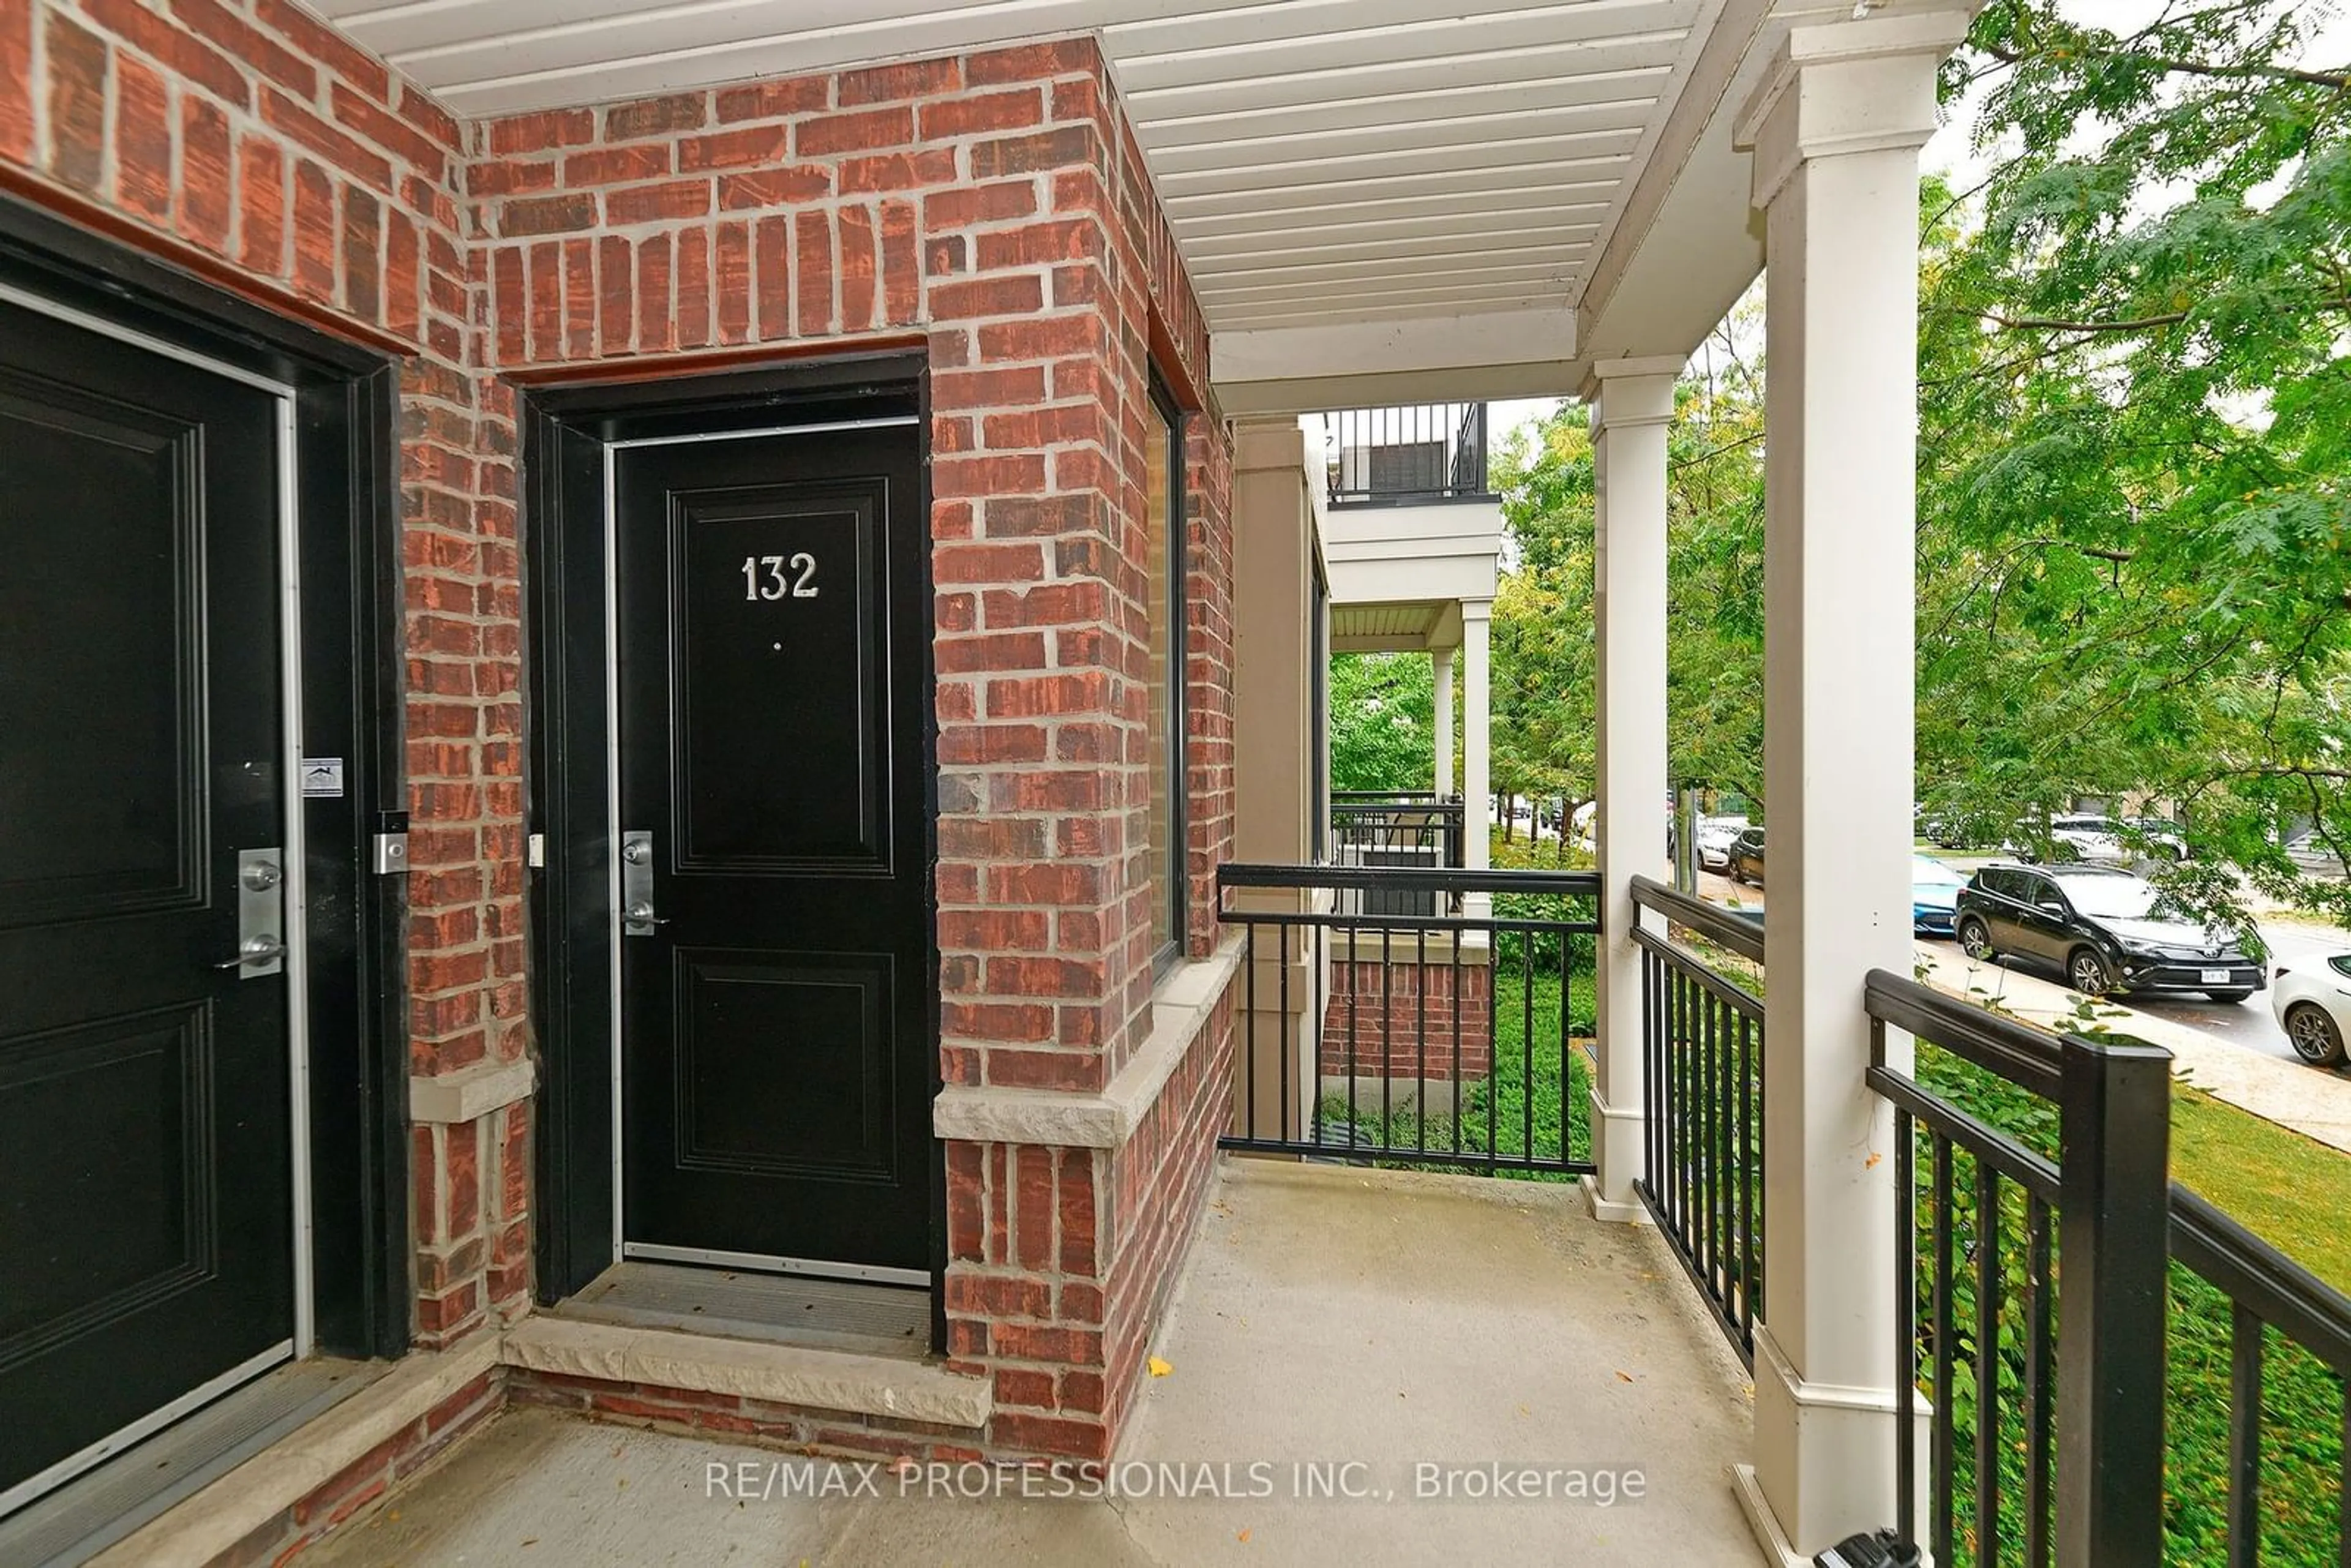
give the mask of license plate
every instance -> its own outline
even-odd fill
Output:
[[[2200,978],[2206,983],[2223,984],[2230,980],[2231,972],[2226,968],[2206,968],[2201,971]]]

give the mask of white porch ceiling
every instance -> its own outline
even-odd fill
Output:
[[[1331,649],[1340,653],[1406,652],[1458,644],[1458,604],[1453,601],[1410,603],[1332,603],[1330,610]]]
[[[1696,34],[1719,0],[308,0],[338,26],[470,116],[598,101],[1091,29],[1101,37],[1214,329],[1259,329],[1567,306],[1669,102]]]
[[[1786,23],[1852,15],[1854,0],[305,0],[339,27],[469,116],[598,102],[1086,32],[1100,37],[1215,333],[1216,376],[1229,412],[1257,413],[1432,400],[1573,393],[1590,356],[1688,351],[1761,265],[1745,199],[1746,157],[1730,153],[1722,103]],[[1980,0],[1872,0],[1895,10],[1972,6]],[[1620,289],[1629,302],[1614,321],[1600,318]]]

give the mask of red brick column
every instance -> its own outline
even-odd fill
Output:
[[[1337,959],[1330,967],[1330,991],[1320,1036],[1319,1068],[1324,1079],[1390,1079],[1402,1082],[1451,1085],[1457,1076],[1465,1086],[1484,1080],[1492,1067],[1492,970],[1488,964],[1419,963],[1407,948],[1392,961]]]
[[[1071,40],[605,107],[525,115],[476,127],[471,179],[486,356],[501,371],[765,345],[846,348],[920,340],[931,366],[943,1078],[951,1085],[1086,1094],[1103,1091],[1150,1029],[1143,434],[1155,343],[1170,382],[1206,386],[1206,331],[1092,41]],[[1100,1456],[1196,1201],[1214,1134],[1198,1112],[1215,1030],[1176,1080],[1167,1126],[1117,1150],[959,1141],[948,1145],[950,1356],[993,1380],[998,1412],[989,1439],[1007,1449]],[[1191,624],[1186,628],[1193,951],[1213,944],[1213,865],[1228,852],[1230,814],[1228,444],[1220,419],[1203,413],[1188,433]]]

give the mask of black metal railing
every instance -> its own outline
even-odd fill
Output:
[[[1332,506],[1413,505],[1493,497],[1489,486],[1487,405],[1479,402],[1426,404],[1325,413],[1327,497]]]
[[[2169,1053],[2131,1039],[2058,1036],[1880,969],[1865,981],[1875,1050],[1865,1082],[1893,1108],[1896,1531],[1938,1564],[2149,1568],[2165,1562],[2351,1564],[2351,1300],[2194,1192],[2168,1182]],[[1632,902],[1669,924],[1631,931],[1642,956],[1646,1135],[1643,1200],[1733,1345],[1750,1358],[1767,1263],[1763,1196],[1761,928],[1644,877],[1632,879]],[[1917,1066],[1902,1071],[1888,1059],[1889,1030],[1917,1041]]]
[[[1665,934],[1637,925],[1630,934],[1643,961],[1644,1103],[1647,1155],[1638,1190],[1654,1220],[1738,1353],[1751,1366],[1765,1258],[1762,1194],[1764,1010],[1761,998],[1670,936],[1674,925],[1748,962],[1761,964],[1764,949],[1761,927],[1646,877],[1634,877],[1632,902],[1671,923]]]
[[[1410,792],[1382,796],[1365,792],[1334,792],[1328,807],[1331,836],[1328,861],[1336,866],[1410,869],[1461,869],[1464,864],[1464,802]],[[1454,903],[1430,892],[1381,888],[1339,890],[1337,906],[1343,914],[1429,915],[1455,911]]]
[[[2164,1560],[2164,1420],[2169,1055],[2151,1045],[2051,1035],[1879,969],[1865,982],[1875,1046],[1867,1082],[1894,1106],[1896,1531],[1917,1545],[1919,1395],[1928,1396],[1926,1545],[1937,1563],[1956,1563],[1958,1542],[1980,1564],[2063,1563],[2070,1568],[2149,1568]],[[1900,1029],[1973,1071],[1969,1098],[1983,1104],[2012,1102],[2016,1124],[2043,1124],[2055,1107],[2054,1155],[1887,1063],[1886,1030]]]
[[[2169,1236],[2176,1301],[2181,1293],[2179,1270],[2225,1299],[2229,1327],[2228,1457],[2223,1491],[2227,1562],[2233,1566],[2273,1560],[2280,1534],[2314,1561],[2351,1563],[2351,1300],[2255,1236],[2220,1208],[2192,1191],[2174,1184],[2169,1192]],[[2314,1551],[2308,1498],[2283,1497],[2273,1519],[2263,1493],[2264,1459],[2286,1461],[2272,1472],[2285,1486],[2305,1480],[2303,1490],[2323,1494],[2315,1449],[2326,1447],[2318,1431],[2294,1424],[2322,1415],[2309,1408],[2315,1384],[2326,1384],[2337,1446],[2333,1482],[2335,1535],[2333,1552]],[[2266,1441],[2265,1409],[2278,1412],[2284,1455]],[[2301,1376],[2288,1363],[2296,1357],[2306,1364]],[[2273,1354],[2268,1343],[2273,1335],[2283,1342]]]
[[[1593,1172],[1587,1057],[1575,1042],[1589,1032],[1593,940],[1598,932],[1598,878],[1591,873],[1228,864],[1219,869],[1219,920],[1246,932],[1230,1125],[1221,1147],[1394,1166],[1563,1176]],[[1440,914],[1374,913],[1339,906],[1378,900],[1423,902]]]

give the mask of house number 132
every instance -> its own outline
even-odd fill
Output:
[[[799,551],[788,559],[780,555],[746,556],[741,569],[746,580],[746,600],[779,600],[788,597],[817,597],[819,591],[814,580],[817,563],[811,554]]]

